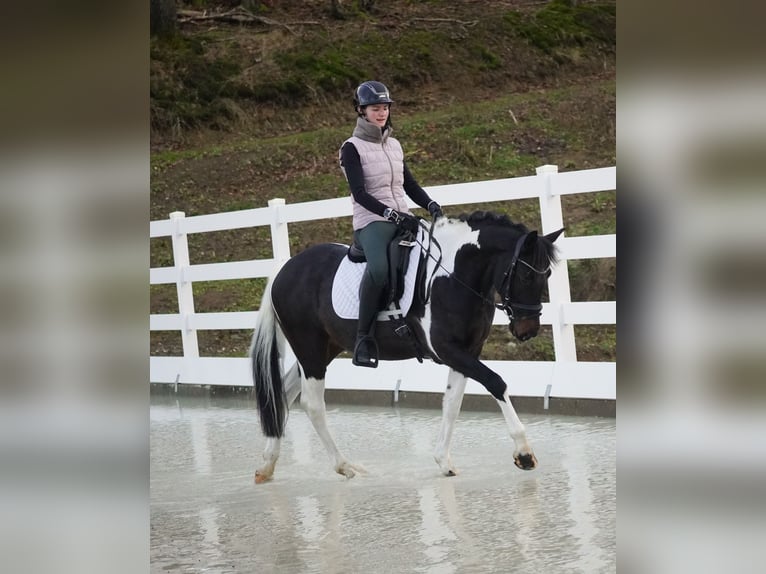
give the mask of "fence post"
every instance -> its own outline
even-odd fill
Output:
[[[553,269],[548,281],[550,301],[553,310],[552,327],[554,346],[556,361],[577,362],[574,329],[574,325],[563,323],[563,305],[571,301],[567,260],[563,259]],[[555,193],[553,180],[558,172],[558,167],[554,165],[544,165],[536,168],[537,175],[542,178],[543,185],[540,197],[540,207],[542,227],[542,233],[547,234],[564,227],[560,194]]]
[[[272,211],[271,233],[273,256],[276,262],[277,266],[280,266],[290,258],[290,247],[287,222],[283,221],[281,209],[285,204],[285,200],[281,198],[276,198],[268,201],[268,205]]]
[[[186,273],[190,264],[187,236],[181,227],[185,216],[184,212],[177,211],[170,214],[174,229],[172,239],[173,258],[177,276],[176,280],[179,314],[182,320],[182,327],[181,332],[184,358],[199,358],[199,350],[197,334],[196,330],[191,327],[191,321],[195,312],[193,296],[192,283],[186,280]]]

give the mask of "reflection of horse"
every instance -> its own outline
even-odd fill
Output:
[[[428,267],[424,276],[433,278],[427,302],[415,300],[405,319],[413,337],[399,337],[388,322],[378,324],[377,337],[381,360],[401,360],[417,356],[416,345],[427,356],[450,367],[444,400],[442,424],[434,456],[442,472],[448,476],[456,474],[450,458],[450,441],[468,377],[484,385],[498,402],[515,443],[514,462],[519,469],[532,470],[537,462],[520,421],[510,401],[508,387],[501,377],[479,361],[480,351],[489,334],[495,310],[495,293],[502,302],[496,305],[509,315],[511,333],[522,342],[538,334],[542,292],[556,255],[553,243],[563,229],[543,237],[506,217],[481,211],[460,219],[441,218],[433,225],[433,238],[440,247],[440,257],[431,256],[420,262]],[[256,471],[256,483],[271,479],[278,457],[288,409],[299,393],[305,410],[327,451],[334,459],[335,471],[350,478],[360,469],[341,455],[328,429],[325,416],[324,381],[327,366],[341,351],[353,349],[357,330],[356,320],[341,319],[334,313],[331,297],[333,277],[348,248],[337,244],[318,244],[291,258],[271,280],[265,291],[251,349],[254,381],[262,429],[267,438],[263,466]],[[281,369],[285,338],[298,360],[285,374]]]

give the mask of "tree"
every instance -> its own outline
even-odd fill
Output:
[[[177,17],[175,0],[150,0],[150,35],[154,36],[165,37],[174,35],[177,29]]]

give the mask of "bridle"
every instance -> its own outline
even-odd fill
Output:
[[[527,233],[518,238],[514,248],[513,256],[510,263],[503,276],[498,292],[501,298],[501,302],[494,304],[497,309],[505,311],[508,317],[511,322],[517,319],[525,319],[541,316],[542,304],[538,303],[534,305],[513,302],[511,301],[510,292],[512,281],[518,263],[522,264],[538,274],[543,275],[547,274],[550,269],[550,264],[545,270],[539,270],[523,260],[519,259],[520,252],[529,234]]]

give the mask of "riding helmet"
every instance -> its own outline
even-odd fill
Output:
[[[375,81],[365,81],[356,88],[354,99],[355,110],[361,115],[361,108],[374,104],[390,104],[394,103],[390,96],[388,88],[382,83]]]

